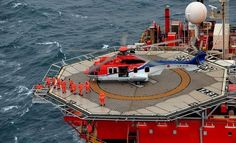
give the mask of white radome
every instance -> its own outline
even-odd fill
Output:
[[[194,24],[199,24],[206,20],[207,14],[207,9],[205,5],[199,2],[193,2],[189,4],[186,8],[185,13],[186,19],[190,22]]]

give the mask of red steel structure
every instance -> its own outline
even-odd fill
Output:
[[[166,6],[165,11],[165,32],[167,35],[170,31],[170,11],[169,6]]]

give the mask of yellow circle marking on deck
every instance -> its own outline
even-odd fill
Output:
[[[191,79],[189,75],[185,70],[181,69],[172,69],[172,71],[173,71],[179,75],[181,79],[181,81],[177,87],[175,87],[175,88],[163,93],[150,95],[140,96],[139,95],[133,96],[120,95],[113,93],[108,92],[99,87],[99,86],[96,81],[90,81],[91,87],[94,91],[98,93],[103,92],[104,92],[106,96],[113,99],[122,100],[145,100],[158,99],[163,97],[167,97],[178,93],[187,88],[191,81]]]

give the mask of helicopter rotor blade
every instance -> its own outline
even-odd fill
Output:
[[[149,48],[157,46],[164,45],[172,43],[182,42],[182,40],[180,39],[175,40],[167,41],[155,44],[144,46],[141,47],[143,48]]]
[[[122,46],[127,44],[128,34],[127,33],[123,33],[121,38],[120,45],[122,45]]]
[[[101,67],[103,65],[113,60],[117,55],[117,54],[114,55],[106,59],[102,62],[97,65],[93,65],[93,66],[89,68],[89,72],[87,73],[91,73],[95,71]]]
[[[92,49],[69,49],[71,50],[67,50],[67,52],[79,52],[77,51],[82,52],[95,52],[101,50],[99,49],[100,50]]]

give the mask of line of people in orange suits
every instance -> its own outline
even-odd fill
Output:
[[[45,83],[46,87],[51,88],[49,87],[53,87],[55,89],[62,90],[62,93],[66,93],[67,86],[67,82],[64,80],[59,79],[61,78],[51,77],[53,78],[47,77],[45,79]],[[90,83],[89,81],[85,81],[85,83],[84,84],[80,82],[77,85],[73,80],[69,79],[69,88],[71,93],[75,95],[76,95],[76,90],[78,86],[78,92],[80,96],[83,96],[83,91],[85,87],[86,94],[91,92]],[[104,92],[100,92],[99,95],[99,101],[101,106],[105,106],[105,94]]]

